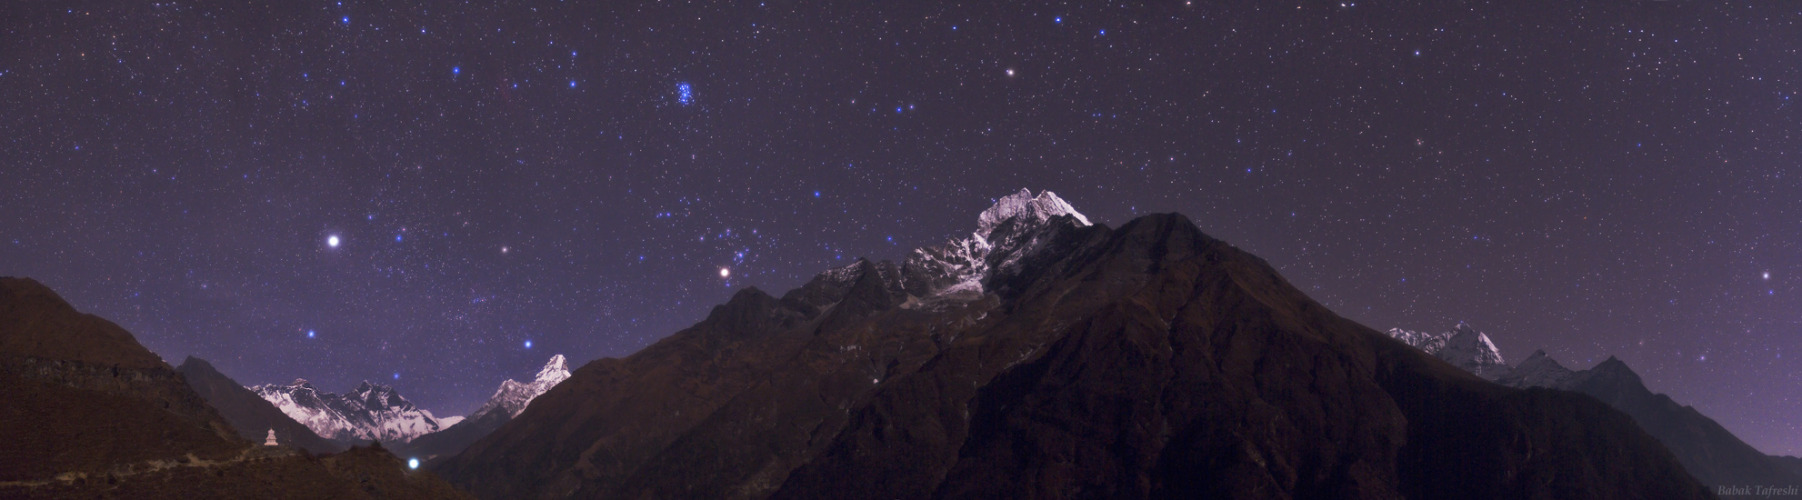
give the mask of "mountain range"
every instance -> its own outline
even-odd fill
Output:
[[[351,391],[343,395],[322,391],[303,378],[288,384],[266,384],[248,388],[290,417],[323,437],[345,443],[376,441],[388,443],[405,443],[419,436],[447,428],[460,418],[439,419],[431,411],[419,408],[396,392],[392,387],[364,381]]]
[[[530,382],[507,380],[468,419],[436,418],[387,387],[366,382],[345,395],[323,392],[304,380],[245,388],[195,357],[173,369],[115,324],[79,312],[36,281],[0,277],[0,401],[0,497],[161,497],[456,498],[468,492],[484,498],[1072,498],[1709,498],[1714,484],[1778,485],[1802,466],[1799,458],[1762,456],[1703,415],[1652,392],[1618,359],[1574,372],[1539,352],[1510,367],[1488,335],[1462,323],[1445,333],[1379,332],[1336,315],[1294,288],[1266,262],[1202,232],[1181,214],[1150,214],[1114,228],[1092,223],[1054,193],[1021,190],[977,215],[975,231],[894,262],[862,260],[823,273],[777,298],[752,287],[741,290],[700,322],[627,357],[594,360],[571,372],[563,356],[553,356]],[[411,471],[383,445],[426,460],[426,471]],[[262,446],[258,440],[273,428],[281,446]],[[344,440],[377,442],[343,449]]]
[[[323,438],[308,428],[294,420],[270,403],[215,369],[209,362],[189,356],[176,370],[182,374],[189,386],[219,412],[238,432],[239,436],[249,441],[263,443],[268,431],[274,431],[279,443],[320,454],[340,452],[348,448],[345,444]]]
[[[1539,349],[1513,367],[1503,364],[1499,352],[1488,336],[1461,322],[1450,333],[1425,335],[1398,329],[1389,330],[1390,335],[1461,368],[1505,386],[1520,388],[1549,388],[1589,395],[1632,417],[1636,423],[1670,450],[1689,473],[1705,484],[1717,486],[1765,485],[1769,486],[1802,484],[1802,472],[1794,468],[1795,458],[1767,456],[1744,442],[1713,420],[1691,407],[1680,405],[1664,394],[1656,394],[1647,389],[1638,374],[1617,358],[1611,357],[1588,369],[1575,371],[1568,369]],[[1447,339],[1462,339],[1448,344]]]
[[[1142,216],[1117,228],[1095,225],[1054,194],[1022,192],[1002,198],[978,216],[974,234],[915,252],[900,264],[864,260],[825,272],[779,297],[747,287],[701,321],[630,356],[590,361],[486,437],[429,467],[483,498],[726,498],[1153,497],[1282,498],[1706,498],[1712,496],[1663,446],[1622,413],[1589,396],[1558,390],[1498,386],[1388,336],[1338,316],[1293,288],[1265,261],[1204,234],[1183,215]]]

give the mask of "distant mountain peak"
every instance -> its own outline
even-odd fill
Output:
[[[491,413],[500,412],[510,419],[524,410],[533,400],[559,383],[569,378],[571,374],[565,357],[559,353],[551,357],[530,382],[521,382],[511,379],[504,381],[488,401],[468,416],[467,420],[473,421],[480,420]]]
[[[1437,357],[1460,368],[1484,378],[1494,381],[1510,372],[1499,350],[1488,336],[1466,322],[1460,321],[1450,331],[1436,334],[1393,328],[1386,332],[1389,336]]]
[[[1068,203],[1049,190],[1043,191],[1035,197],[1029,189],[1022,188],[1020,192],[1002,197],[992,206],[979,214],[976,236],[987,239],[998,226],[1009,220],[1021,217],[1031,219],[1033,223],[1041,224],[1059,215],[1070,215],[1082,226],[1092,225],[1086,217],[1078,212]]]
[[[430,411],[421,409],[400,395],[391,387],[364,380],[353,390],[343,395],[321,391],[304,379],[297,379],[289,385],[269,384],[248,388],[292,418],[325,438],[348,442],[374,440],[392,442],[405,442],[424,434],[437,431],[449,425],[440,422]]]
[[[534,381],[542,381],[555,379],[552,385],[568,377],[570,373],[567,365],[566,358],[560,354],[555,354],[550,359],[536,375]]]
[[[1782,460],[1765,456],[1711,419],[1690,407],[1681,406],[1665,395],[1651,393],[1637,373],[1614,355],[1584,371],[1568,369],[1540,348],[1512,368],[1477,372],[1465,365],[1458,366],[1505,386],[1518,388],[1541,387],[1582,393],[1608,404],[1631,416],[1643,429],[1666,446],[1695,477],[1708,484],[1790,484],[1802,477],[1801,471],[1790,471]],[[1461,344],[1467,348],[1494,345],[1473,327],[1461,322],[1450,332],[1435,337],[1450,344]],[[1423,335],[1396,329],[1389,335],[1412,345]]]

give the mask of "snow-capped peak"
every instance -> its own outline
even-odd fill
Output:
[[[324,438],[345,441],[375,440],[393,442],[406,442],[420,435],[436,431],[448,425],[442,423],[429,411],[418,408],[388,386],[375,384],[365,380],[352,391],[343,395],[320,391],[305,379],[297,379],[291,385],[269,384],[248,388]]]
[[[1088,219],[1050,190],[1043,191],[1036,197],[1027,189],[1023,188],[1020,192],[1002,197],[992,206],[979,215],[976,235],[985,240],[991,236],[994,229],[1005,221],[1019,217],[1028,217],[1035,223],[1042,223],[1059,215],[1070,215],[1082,226],[1092,225]]]
[[[468,415],[467,420],[478,421],[495,412],[500,412],[508,419],[516,416],[526,408],[530,402],[570,376],[566,358],[560,354],[552,356],[531,382],[521,382],[511,379],[504,381],[490,399],[475,411]]]
[[[1494,380],[1506,374],[1509,370],[1498,349],[1488,336],[1466,323],[1460,321],[1451,331],[1437,334],[1412,331],[1395,328],[1385,332],[1390,336],[1465,370],[1484,378]]]
[[[549,385],[554,385],[559,382],[568,378],[570,374],[565,357],[561,354],[557,354],[552,356],[546,364],[536,375],[534,380],[538,382],[549,381]]]

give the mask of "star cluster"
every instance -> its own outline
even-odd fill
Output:
[[[1574,368],[1620,356],[1655,390],[1698,408],[1767,453],[1802,454],[1797,351],[1802,351],[1802,187],[1798,181],[1798,16],[1774,3],[1561,3],[1522,8],[1502,2],[1220,4],[1174,0],[1145,3],[1084,2],[1020,5],[893,2],[823,5],[770,2],[224,2],[8,3],[0,17],[0,273],[41,279],[82,309],[117,321],[163,357],[202,356],[247,385],[305,377],[330,390],[379,380],[440,415],[462,414],[478,406],[502,379],[527,377],[554,352],[577,361],[629,354],[695,321],[743,286],[778,293],[859,256],[891,259],[966,232],[993,198],[1025,187],[1054,190],[1099,223],[1117,225],[1147,212],[1184,212],[1208,232],[1270,260],[1295,284],[1339,313],[1373,327],[1442,330],[1463,319],[1491,334],[1512,362],[1539,348]]]

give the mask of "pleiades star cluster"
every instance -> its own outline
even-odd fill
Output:
[[[304,379],[340,392],[365,379],[386,384],[441,416],[470,412],[505,378],[526,378],[555,352],[575,362],[629,354],[696,321],[742,287],[779,293],[859,257],[900,260],[912,249],[966,234],[993,199],[1024,188],[1053,190],[1096,222],[1116,226],[1147,212],[1184,212],[1208,233],[1270,260],[1294,284],[1339,313],[1375,328],[1444,331],[1465,320],[1494,337],[1510,364],[1541,348],[1574,369],[1619,356],[1651,387],[1700,410],[1766,453],[1802,455],[1802,245],[1801,7],[1787,2],[1027,2],[389,2],[307,0],[271,2],[9,2],[0,7],[0,274],[38,278],[84,310],[116,321],[169,361],[198,355],[246,385]]]

